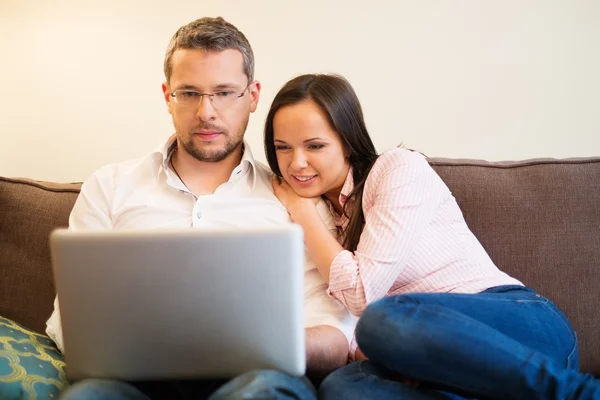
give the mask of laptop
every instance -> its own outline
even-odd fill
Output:
[[[288,224],[279,227],[257,229],[181,230],[116,230],[73,232],[63,229],[52,231],[50,245],[55,284],[60,305],[68,379],[107,378],[131,381],[144,380],[228,378],[256,369],[276,369],[295,376],[304,375],[306,366],[303,318],[304,247],[302,230],[298,225]]]

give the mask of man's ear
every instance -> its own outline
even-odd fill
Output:
[[[261,88],[261,84],[260,82],[255,80],[249,86],[248,90],[250,95],[251,101],[250,108],[250,112],[254,112],[256,109],[259,101]]]
[[[170,89],[165,81],[164,83],[163,81],[162,86],[163,96],[165,101],[167,105],[168,111],[170,114],[172,113],[171,108],[172,101],[173,99],[170,93]]]

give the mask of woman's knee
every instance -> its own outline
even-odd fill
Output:
[[[411,318],[411,311],[414,311],[420,303],[415,299],[407,295],[399,295],[384,298],[373,303],[367,307],[358,321],[356,329],[356,336],[357,342],[363,352],[373,347],[378,347],[387,343],[392,339],[400,335],[415,338],[419,336],[420,330],[416,318]]]
[[[328,376],[319,387],[318,398],[326,400],[354,400],[371,399],[408,398],[434,400],[448,400],[448,397],[442,396],[430,389],[415,387],[399,380],[397,374],[385,369],[370,361],[362,361],[350,364],[335,371]]]

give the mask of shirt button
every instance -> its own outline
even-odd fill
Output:
[[[201,219],[202,215],[202,213],[201,212],[197,212],[196,217],[198,218],[196,219]]]

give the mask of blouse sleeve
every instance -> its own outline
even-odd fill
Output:
[[[385,296],[398,278],[412,254],[449,190],[421,155],[402,149],[397,149],[381,155],[368,177],[363,195],[363,208],[365,216],[365,225],[357,249],[354,253],[344,250],[335,257],[330,268],[329,294],[343,303],[354,315],[360,315],[367,305]]]

